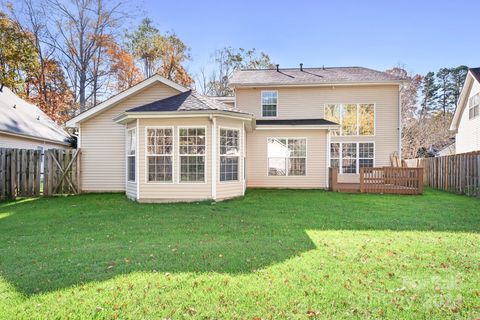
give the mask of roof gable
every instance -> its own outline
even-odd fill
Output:
[[[466,104],[467,104],[469,95],[474,82],[480,83],[480,67],[478,68],[470,68],[468,72],[459,98],[457,104],[452,122],[449,129],[456,133],[458,129]]]
[[[125,111],[128,113],[141,112],[174,112],[181,111],[179,112],[192,111],[222,111],[240,113],[245,113],[235,107],[225,104],[216,100],[199,94],[192,90],[190,90],[168,98],[159,100],[148,104]]]
[[[68,145],[67,139],[69,138],[69,134],[66,132],[40,109],[36,106],[22,99],[14,93],[8,87],[4,87],[0,93],[0,131],[7,133],[55,142]]]
[[[76,127],[79,123],[88,119],[110,108],[127,99],[133,95],[146,88],[154,84],[159,82],[164,84],[181,92],[186,92],[190,90],[178,84],[159,75],[155,75],[149,78],[148,78],[124,91],[117,94],[103,102],[83,112],[70,120],[66,122],[67,127]]]

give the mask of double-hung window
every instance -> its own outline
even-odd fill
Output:
[[[472,119],[480,115],[480,93],[478,93],[473,96],[469,98],[468,102],[469,108],[469,119]]]
[[[238,181],[239,161],[239,134],[240,136],[239,130],[225,129],[220,129],[220,181]]]
[[[268,141],[267,151],[268,155],[268,176],[306,176],[306,138],[269,138]]]
[[[368,142],[362,142],[358,143],[354,142],[337,142],[335,143],[331,143],[330,148],[330,167],[340,168],[340,173],[349,174],[358,174],[361,167],[374,167],[374,143]]]
[[[180,182],[205,182],[205,166],[206,144],[206,129],[201,127],[196,128],[179,128],[179,148],[180,170]]]
[[[147,174],[148,182],[173,182],[173,128],[147,128],[147,142],[146,146],[147,162]]]
[[[262,91],[261,93],[262,115],[264,117],[276,117],[277,115],[278,93],[277,91]]]
[[[136,174],[136,130],[135,128],[133,129],[129,129],[127,132],[127,180],[130,182],[135,182]]]
[[[340,124],[340,130],[333,132],[335,135],[348,136],[369,136],[374,135],[374,123],[375,115],[374,117],[375,108],[373,104],[328,104],[325,108],[325,119]]]

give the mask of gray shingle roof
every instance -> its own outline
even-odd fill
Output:
[[[141,106],[126,111],[129,112],[164,112],[187,111],[222,111],[246,114],[248,114],[235,107],[223,103],[202,95],[192,90],[167,98],[160,100]]]
[[[470,68],[469,71],[471,71],[473,76],[475,77],[478,82],[480,82],[480,67],[476,68]]]
[[[358,83],[398,82],[404,79],[387,73],[371,69],[360,67],[326,67],[324,68],[303,68],[303,72],[298,68],[279,69],[279,72],[275,69],[263,69],[253,70],[255,69],[240,70],[235,72],[230,79],[230,86],[268,85],[311,84]]]
[[[62,143],[66,143],[69,136],[64,130],[51,119],[40,109],[36,106],[27,102],[16,95],[8,87],[3,87],[2,91],[0,91],[0,131],[54,141]]]

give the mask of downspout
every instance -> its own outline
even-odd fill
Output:
[[[243,196],[245,195],[246,187],[246,170],[245,161],[246,153],[245,155],[246,145],[246,139],[245,122],[242,122],[243,127],[242,136],[242,154],[241,152],[242,160],[242,182],[243,192]]]
[[[139,119],[137,119],[136,122],[136,128],[135,132],[136,140],[136,146],[135,157],[136,165],[135,163],[136,168],[135,172],[136,176],[136,182],[137,186],[136,191],[137,195],[136,196],[136,200],[139,201],[140,197],[140,188],[139,169],[139,158],[140,154],[139,141],[140,130],[139,129]]]
[[[330,157],[330,148],[331,140],[330,129],[327,130],[326,143],[326,185],[328,190],[330,187],[329,181],[330,181],[329,173]]]
[[[400,163],[402,160],[402,116],[401,109],[402,111],[401,100],[401,91],[403,84],[400,84],[399,87],[398,106],[398,131],[399,135],[398,140],[398,152]]]
[[[217,167],[217,137],[216,139],[217,133],[217,129],[216,118],[210,115],[210,119],[212,123],[212,143],[211,141],[212,146],[211,151],[212,149],[211,162],[211,187],[212,199],[216,201],[217,197],[217,175],[216,171]]]

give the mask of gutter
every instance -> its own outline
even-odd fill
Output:
[[[6,131],[0,130],[0,133],[17,137],[30,139],[39,141],[52,143],[57,144],[65,145],[66,146],[70,146],[70,143],[62,141],[55,140],[41,137],[23,134],[19,134],[13,133]]]

